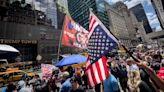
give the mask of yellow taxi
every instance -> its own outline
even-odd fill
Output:
[[[28,77],[32,77],[35,75],[32,73],[28,73],[24,71],[20,70],[9,70],[11,71],[4,72],[0,72],[0,84],[2,85],[3,83],[3,85],[7,83],[13,81],[11,82],[16,81],[17,81],[21,80],[22,76],[22,75],[26,74]]]

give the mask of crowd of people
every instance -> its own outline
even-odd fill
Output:
[[[143,46],[140,46],[135,48],[135,51],[133,51],[133,56],[137,59],[135,60],[126,56],[126,57],[124,56],[121,58],[116,57],[112,62],[108,62],[110,74],[109,78],[110,77],[111,77],[110,80],[114,79],[115,83],[109,82],[107,78],[103,83],[104,92],[119,92],[121,88],[124,92],[157,92],[164,91],[164,60],[162,56],[163,52],[163,50],[162,48],[148,49],[144,49]],[[118,83],[120,83],[120,87],[119,85]],[[116,85],[113,85],[114,84]],[[114,90],[111,90],[112,89]]]
[[[109,77],[99,84],[98,84],[93,88],[93,92],[145,92],[164,92],[164,60],[162,56],[164,50],[160,48],[154,49],[143,49],[143,47],[136,47],[134,52],[133,50],[133,56],[138,60],[136,61],[134,60],[127,55],[123,56],[116,56],[107,60],[107,66],[109,70]],[[43,78],[41,79],[39,75],[36,74],[33,78],[24,76],[22,78],[17,84],[11,83],[1,92],[85,92],[89,89],[87,83],[87,79],[85,73],[85,66],[79,67],[75,69],[70,66],[68,68],[64,70],[63,67],[59,67],[60,71],[58,73],[54,72],[53,72],[51,77],[49,78]],[[62,85],[57,85],[57,83],[59,83]]]

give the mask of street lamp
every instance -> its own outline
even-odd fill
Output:
[[[37,62],[37,66],[39,61],[40,63],[40,61],[42,58],[42,57],[39,53],[36,58]]]

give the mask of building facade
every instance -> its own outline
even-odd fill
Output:
[[[111,6],[107,4],[106,5],[107,13],[109,17],[110,24],[109,28],[110,26],[110,31],[122,42],[125,46],[130,47],[132,46],[131,40],[129,35],[125,20],[123,14],[116,9],[115,9]]]
[[[0,0],[0,20],[3,20],[6,15],[7,9],[7,8],[9,5],[9,0]]]
[[[133,37],[137,37],[138,40],[136,41],[134,41],[134,43],[139,41],[139,43],[143,42],[144,43],[149,43],[150,41],[148,36],[147,35],[143,25],[143,22],[138,22],[138,21],[135,16],[131,11],[130,14],[132,18],[132,22],[135,29],[135,36]],[[138,44],[137,42],[136,44]]]
[[[23,8],[20,1],[16,1],[12,3],[7,7],[5,7],[6,9],[3,19],[0,20],[9,22],[18,23],[24,24],[35,25],[41,25],[52,26],[52,20],[47,18],[47,16],[44,12],[37,10],[33,10],[31,4],[28,4],[24,5],[24,6]]]
[[[153,32],[151,28],[148,20],[143,7],[142,4],[139,4],[129,9],[136,17],[138,22],[143,22],[143,25],[146,32],[146,34]]]
[[[58,7],[57,9],[57,27],[58,29],[62,29],[63,27],[63,25],[65,17],[65,13],[63,13]],[[58,5],[57,4],[57,6],[58,6]]]
[[[135,28],[133,24],[132,18],[133,18],[130,14],[130,12],[127,7],[123,2],[118,2],[112,6],[114,9],[118,9],[117,10],[123,17],[124,18],[128,33],[129,33],[129,36],[132,42],[137,40],[136,37],[136,32]]]
[[[51,20],[52,24],[54,27],[55,28],[57,29],[58,28],[58,24],[57,11],[57,6],[55,2],[52,2],[53,0],[48,1],[50,0],[46,1],[48,2],[48,5],[46,7],[46,11],[44,11],[44,12],[49,20]],[[41,5],[45,5],[47,4],[43,4]],[[42,0],[44,1],[46,0]],[[50,3],[50,1],[51,1],[51,2]],[[41,10],[42,10],[42,9],[41,8]]]
[[[0,21],[0,29],[4,31],[1,31],[0,34],[0,43],[2,44],[6,44],[11,45],[18,49],[20,52],[22,56],[22,60],[27,61],[34,61],[36,60],[36,56],[39,54],[43,57],[43,61],[47,60],[51,60],[52,59],[52,55],[50,54],[53,54],[53,59],[55,56],[54,54],[58,55],[57,54],[58,47],[60,35],[61,30],[56,30],[52,27],[44,25],[30,25],[17,23],[11,22]]]
[[[164,29],[164,9],[162,3],[163,5],[164,1],[162,0],[151,0],[152,3],[157,15],[161,25],[162,29]]]
[[[133,11],[129,11],[126,5],[122,2],[118,2],[113,5],[109,5],[107,2],[106,7],[109,18],[110,25],[109,28],[110,26],[110,31],[118,38],[128,47],[132,47],[137,45],[141,43],[148,43],[149,41],[148,36],[147,38],[146,32],[143,25],[143,22],[138,22],[137,18],[136,17],[132,12]]]
[[[89,8],[92,8],[92,10],[98,17],[107,28],[109,28],[109,21],[107,16],[107,12],[106,12],[104,4],[104,0],[84,0],[86,1],[82,0],[68,0],[68,8],[71,16],[75,21],[81,25],[86,29],[88,30],[89,28]]]
[[[119,13],[121,13],[124,17],[127,28],[129,35],[130,38],[133,45],[133,46],[137,45],[141,43],[148,43],[149,41],[148,36],[147,38],[146,32],[145,30],[142,22],[138,22],[135,15],[134,15],[132,11],[129,11],[126,5],[122,2],[118,2],[112,7],[116,9],[117,9]]]
[[[51,61],[52,60],[57,58],[59,48],[58,48],[60,43],[61,29],[55,29],[53,25],[51,20],[47,18],[48,16],[43,12],[38,10],[32,9],[31,5],[29,4],[25,4],[23,7],[21,6],[19,1],[14,1],[16,2],[12,2],[9,6],[4,7],[0,7],[0,11],[1,10],[5,8],[5,11],[2,12],[5,14],[1,15],[0,16],[1,20],[0,21],[0,44],[6,44],[10,45],[14,47],[20,51],[22,60],[25,61],[36,61],[37,54],[42,56],[42,60],[38,63],[44,62],[45,63],[50,63]],[[79,51],[78,49],[70,48],[62,46],[60,49],[60,54],[74,53],[78,53]],[[10,61],[14,61],[16,57],[12,57],[14,58],[8,58],[12,60],[8,60]],[[64,18],[64,16],[63,15],[63,20],[59,20],[63,22]],[[58,15],[59,16],[58,18],[62,17]]]
[[[49,61],[56,57],[57,55],[58,47],[61,30],[54,29],[51,20],[47,19],[47,17],[44,12],[43,12],[36,10],[32,10],[30,5],[28,3],[25,7],[21,7],[20,4],[20,2],[16,1],[17,2],[13,2],[10,6],[6,7],[5,6],[6,10],[4,15],[0,15],[1,16],[0,25],[0,43],[3,44],[7,44],[13,46],[19,50],[22,56],[21,57],[23,61],[36,61],[36,57],[38,54],[42,56],[42,61]],[[13,62],[14,58],[8,58],[12,60]],[[0,8],[1,10],[1,6]]]
[[[67,9],[68,9],[68,1],[66,0],[58,0],[58,3],[62,5]]]

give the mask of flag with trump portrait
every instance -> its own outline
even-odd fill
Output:
[[[63,27],[62,41],[62,45],[64,45],[70,47],[75,47],[83,49],[87,49],[88,39],[88,34],[90,33],[81,26],[73,20],[71,19],[67,16],[65,16],[65,19]]]
[[[100,83],[107,78],[109,74],[108,69],[106,63],[106,54],[108,53],[117,46],[118,46],[118,41],[109,31],[97,17],[91,12],[90,11],[89,24],[89,32],[88,39],[89,37],[88,46],[88,59],[87,61],[85,74],[86,74],[88,80],[88,84],[90,88],[94,87],[95,85]]]

